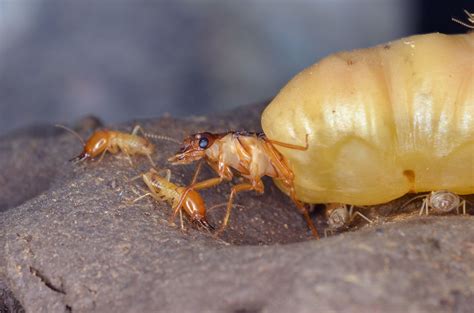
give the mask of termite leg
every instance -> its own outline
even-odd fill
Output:
[[[140,174],[136,176],[129,179],[128,182],[131,182],[136,180],[143,177],[141,176],[144,174]]]
[[[134,192],[138,197],[132,200],[130,199],[126,199],[127,203],[129,204],[133,204],[138,201],[148,196],[150,196],[154,198],[154,196],[153,194],[149,192],[142,195],[137,191],[136,191],[134,187],[132,187],[133,194]],[[139,188],[142,192],[146,192],[146,191],[140,188]]]
[[[271,144],[280,146],[296,150],[300,150],[303,151],[307,150],[309,146],[308,141],[308,134],[306,134],[305,141],[305,146],[298,145],[286,143],[274,140],[268,139],[267,137],[267,139]]]
[[[459,214],[459,208],[462,207],[462,214],[465,215],[467,214],[466,207],[466,200],[462,200],[460,204],[456,209],[457,210],[457,214]]]
[[[145,193],[147,194],[144,194],[133,200],[132,199],[132,203],[134,203],[148,196],[152,196],[152,197],[154,196],[150,193]]]
[[[349,209],[349,215],[351,218],[349,219],[353,220],[356,216],[360,216],[362,218],[370,224],[374,223],[373,222],[372,220],[367,217],[359,211],[357,211],[353,212],[355,206],[353,205],[351,205]]]
[[[183,219],[182,210],[179,210],[180,220],[180,222],[181,230],[184,231],[184,226]]]
[[[456,19],[457,18],[452,18],[452,21],[456,22],[468,28],[473,29],[474,29],[474,13],[470,13],[469,11],[465,10],[464,11],[467,16],[467,20],[472,24],[469,24],[460,20]]]
[[[131,134],[134,135],[138,135],[136,134],[140,131],[142,135],[145,139],[147,138],[146,134],[142,127],[139,125],[135,125],[133,129]],[[156,167],[156,165],[152,159],[150,154],[146,154],[146,155],[150,162],[153,167]]]
[[[428,197],[426,197],[423,201],[421,209],[419,213],[420,216],[424,214],[423,213],[425,210],[426,208],[426,215],[428,215]]]
[[[334,234],[334,230],[329,228],[326,228],[324,231],[324,235],[326,239],[328,237],[328,233]]]
[[[164,170],[166,171],[166,174],[165,179],[168,181],[172,180],[171,179],[171,170],[169,169]]]
[[[300,201],[296,199],[296,194],[293,186],[291,186],[290,189],[290,197],[294,203],[295,203],[301,214],[303,214],[304,218],[305,218],[306,222],[312,233],[315,238],[319,239],[320,237],[316,228],[306,208]]]
[[[146,154],[146,155],[150,162],[153,167],[156,167],[156,165],[152,159],[150,154]]]
[[[173,222],[179,209],[183,204],[185,199],[190,191],[191,191],[194,185],[202,166],[202,161],[199,161],[199,162],[195,170],[191,184],[189,185],[181,195],[176,207],[173,208],[173,212],[170,218],[169,223]]]
[[[350,205],[349,209],[348,213],[349,211],[349,215],[352,219],[354,209],[354,205]],[[344,206],[347,210],[347,205],[345,204],[344,205]],[[355,217],[355,212],[354,215]]]
[[[140,125],[135,125],[131,133],[133,135],[137,135],[138,131],[140,131],[144,138],[145,137],[146,139],[145,133],[143,129]]]
[[[194,174],[191,182],[191,185],[195,184],[196,181],[202,167],[202,162],[203,164],[202,160],[199,160],[199,161]]]
[[[101,155],[97,163],[100,163],[102,160],[105,154],[108,150],[107,148],[106,148]]]
[[[191,190],[196,190],[209,188],[219,184],[223,181],[223,178],[219,177],[215,177],[217,178],[212,178],[186,187],[185,191],[181,194],[179,202],[173,210],[173,213],[170,219],[170,223],[175,219],[177,214],[184,202],[184,201]]]
[[[354,218],[356,216],[360,216],[362,218],[370,224],[374,223],[373,222],[373,221],[358,211],[357,210],[354,214]]]
[[[254,189],[258,192],[262,192],[263,190],[263,186],[262,184],[262,188],[256,188],[251,184],[239,184],[232,187],[228,202],[227,201],[226,213],[221,226],[217,232],[216,235],[217,235],[223,232],[227,225],[229,220],[232,207],[232,204],[234,196],[239,192],[244,191],[249,191]]]
[[[131,166],[133,166],[133,162],[131,157],[126,150],[125,152],[124,150],[124,153],[126,156]]]

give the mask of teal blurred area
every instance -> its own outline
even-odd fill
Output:
[[[324,56],[336,51],[365,47],[415,33],[420,12],[416,1],[402,0],[292,0],[219,1],[215,0],[136,1],[110,0],[98,1],[0,0],[0,133],[32,123],[69,122],[87,114],[93,114],[110,123],[136,118],[158,116],[169,113],[178,117],[220,111],[244,104],[256,103],[274,96],[283,85],[295,74]]]

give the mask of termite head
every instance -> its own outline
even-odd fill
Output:
[[[339,206],[335,207],[329,207],[327,212],[328,216],[328,224],[331,229],[338,229],[343,227],[348,223],[350,216],[349,218],[349,213],[346,207],[342,206]]]
[[[187,164],[200,159],[204,157],[207,149],[219,138],[219,135],[206,132],[191,135],[184,139],[183,143],[180,150],[172,157],[167,160],[174,164]]]
[[[83,151],[77,156],[71,159],[70,161],[74,161],[78,162],[93,158],[99,155],[104,152],[107,147],[108,147],[109,143],[110,132],[106,130],[100,130],[95,132],[94,132],[84,145]]]

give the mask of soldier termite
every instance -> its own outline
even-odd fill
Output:
[[[198,192],[191,190],[183,197],[183,195],[186,189],[185,187],[178,186],[170,181],[171,175],[171,171],[168,169],[165,176],[160,175],[160,173],[153,168],[141,175],[144,182],[150,191],[133,200],[134,203],[148,196],[150,196],[158,201],[167,201],[173,208],[177,207],[180,213],[182,209],[189,217],[192,222],[208,230],[212,230],[215,228],[206,220],[206,207],[204,201]],[[181,197],[184,199],[181,204],[177,203],[180,201]],[[182,218],[181,220],[181,226],[183,229]],[[139,176],[131,180],[139,178]]]
[[[83,151],[78,155],[70,160],[71,161],[81,162],[88,159],[92,159],[100,155],[99,162],[101,161],[107,151],[113,154],[117,154],[121,150],[128,158],[131,165],[132,163],[130,156],[135,154],[146,155],[152,166],[156,166],[151,157],[151,155],[154,151],[154,145],[145,138],[137,135],[140,130],[143,136],[147,136],[139,125],[135,126],[131,134],[118,131],[106,130],[100,130],[96,131],[90,136],[86,142],[74,131],[62,125],[57,125],[55,126],[63,128],[77,136],[83,144]]]
[[[223,221],[219,232],[224,230],[229,220],[234,196],[239,192],[254,190],[259,193],[264,193],[264,187],[261,177],[270,176],[286,187],[288,194],[304,217],[313,235],[319,239],[318,233],[304,205],[297,199],[293,184],[294,176],[284,157],[274,147],[278,145],[290,149],[303,151],[307,150],[308,145],[302,146],[280,142],[268,139],[263,133],[239,132],[231,132],[216,134],[205,132],[189,136],[184,140],[181,150],[168,160],[174,164],[187,164],[199,160],[204,159],[219,176],[196,183],[194,183],[187,187],[186,192],[180,201],[180,204],[188,191],[212,187],[224,181],[230,181],[233,177],[233,169],[239,173],[246,181],[232,187]],[[195,177],[199,174],[201,162],[196,168]],[[177,214],[179,207],[175,207],[173,215]]]
[[[328,228],[324,231],[326,238],[328,232],[333,232],[339,230],[343,228],[347,228],[358,215],[369,223],[373,223],[370,219],[358,211],[354,211],[354,205],[349,205],[336,203],[326,204],[326,215],[328,223]]]

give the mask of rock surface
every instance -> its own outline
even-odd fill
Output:
[[[317,241],[312,239],[304,221],[292,204],[269,180],[265,180],[266,192],[261,197],[252,192],[239,195],[227,230],[218,238],[185,222],[185,230],[169,225],[170,205],[146,199],[131,203],[144,186],[139,180],[129,180],[150,167],[146,158],[136,156],[133,167],[121,155],[107,155],[102,162],[86,162],[74,165],[66,161],[81,150],[80,143],[71,135],[59,129],[46,126],[32,128],[0,138],[0,312],[22,311],[33,312],[357,312],[470,312],[474,306],[474,216],[421,216],[406,212],[394,218],[392,213],[407,199],[368,209],[367,213],[376,223]],[[139,122],[147,131],[181,139],[188,134],[203,130],[220,131],[231,129],[259,130],[259,116],[262,106],[244,108],[226,115],[178,120],[167,117]],[[172,168],[172,181],[184,185],[190,182],[195,165],[171,167],[165,162],[178,148],[174,143],[157,142],[157,152],[154,159],[160,167]],[[209,207],[226,201],[230,183],[202,192]],[[223,216],[223,207],[209,210],[209,221],[216,225]],[[322,215],[317,209],[313,215],[320,231],[326,227]],[[130,131],[135,122],[117,128]],[[205,170],[200,179],[214,175],[210,170]]]

